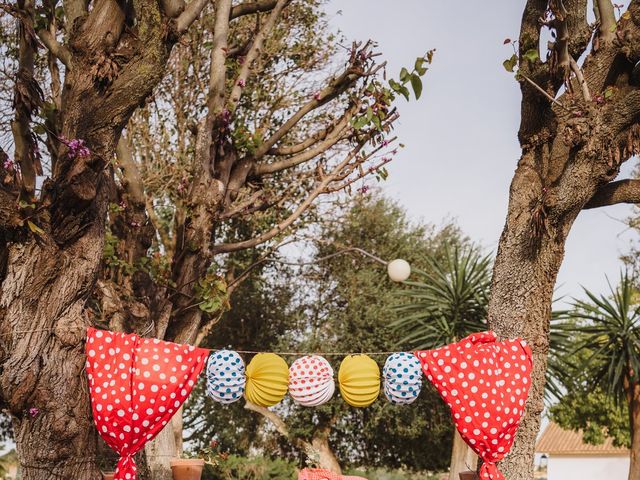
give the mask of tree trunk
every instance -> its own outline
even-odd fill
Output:
[[[329,470],[341,476],[342,471],[339,463],[329,444],[328,437],[330,432],[330,428],[326,428],[317,433],[313,438],[311,444],[314,451],[318,456],[318,463],[320,468]]]
[[[628,480],[635,480],[640,479],[640,383],[635,382],[633,386],[630,397],[631,401],[629,407],[630,425],[631,437],[630,466]]]
[[[500,464],[500,469],[509,480],[529,480],[533,479],[535,445],[540,425],[540,416],[542,412],[549,337],[549,326],[553,290],[563,257],[566,236],[576,215],[566,215],[562,222],[554,223],[545,221],[547,230],[542,236],[536,236],[532,229],[537,202],[543,189],[539,178],[526,164],[528,157],[524,155],[513,179],[506,223],[500,240],[494,268],[488,316],[490,327],[501,339],[522,337],[530,344],[533,354],[532,384],[524,415],[511,451]]]
[[[150,471],[150,478],[153,480],[172,480],[173,477],[170,465],[170,460],[175,455],[176,449],[174,433],[172,422],[169,422],[163,430],[150,442],[146,445],[144,449],[148,466]]]
[[[9,337],[11,348],[3,358],[0,374],[2,396],[11,413],[13,420],[17,454],[24,480],[74,479],[81,480],[97,480],[101,478],[95,458],[98,439],[93,425],[84,367],[85,359],[83,352],[87,320],[83,312],[85,301],[95,277],[102,254],[103,226],[96,222],[76,241],[64,248],[35,241],[9,247],[7,272],[0,291],[0,307],[3,319],[0,325],[0,333]],[[106,199],[102,196],[97,203],[98,209],[106,213]]]
[[[454,435],[451,458],[449,480],[459,480],[459,473],[467,471],[476,470],[478,458],[475,454],[462,438],[457,429],[454,429]]]

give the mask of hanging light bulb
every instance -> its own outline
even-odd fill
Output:
[[[387,268],[388,274],[391,280],[397,282],[402,282],[408,279],[411,273],[411,269],[410,265],[406,260],[402,259],[396,259],[391,261],[387,264]]]

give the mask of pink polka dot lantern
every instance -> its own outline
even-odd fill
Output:
[[[142,338],[137,335],[111,332],[88,328],[85,352],[87,357],[86,367],[89,383],[94,421],[99,433],[108,445],[120,455],[114,480],[134,480],[136,476],[136,467],[133,456],[139,451],[164,428],[189,395],[193,388],[208,356],[208,350],[149,338]]]
[[[452,412],[454,422],[463,439],[484,461],[480,473],[480,480],[505,480],[496,465],[509,451],[513,443],[525,406],[531,382],[532,356],[530,348],[520,339],[499,341],[493,332],[475,333],[457,343],[433,350],[415,352],[429,381],[433,383]]]
[[[317,407],[329,401],[332,397],[335,391],[335,382],[333,377],[334,373],[332,367],[326,359],[320,356],[313,355],[299,358],[292,364],[289,370],[289,392],[291,397],[297,404],[307,407]]]

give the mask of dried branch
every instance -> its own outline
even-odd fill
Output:
[[[616,181],[607,184],[600,188],[588,202],[583,209],[590,209],[622,203],[635,204],[640,204],[640,180],[628,179]]]
[[[582,70],[573,57],[570,57],[570,66],[576,77],[576,79],[581,88],[583,99],[587,102],[591,102],[592,99],[587,82],[584,78]]]

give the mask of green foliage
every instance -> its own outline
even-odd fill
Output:
[[[628,410],[626,406],[618,407],[612,400],[600,387],[594,389],[588,387],[583,389],[575,389],[564,396],[560,402],[552,406],[549,411],[549,418],[565,429],[572,430],[580,430],[584,432],[583,438],[586,443],[597,445],[603,443],[607,437],[612,437],[615,445],[629,447],[631,442],[628,420]]]
[[[640,370],[640,303],[638,303],[638,292],[630,275],[625,272],[620,275],[620,282],[617,288],[610,287],[610,295],[597,295],[584,288],[584,292],[589,300],[575,300],[572,309],[560,314],[561,326],[571,331],[576,331],[581,334],[578,342],[574,343],[576,353],[585,350],[590,352],[583,365],[589,372],[588,381],[594,385],[600,385],[621,404],[625,401],[625,396],[629,383],[637,383]]]
[[[203,278],[199,279],[196,285],[195,290],[198,300],[198,307],[203,311],[207,313],[212,313],[222,310],[226,310],[230,308],[228,296],[228,287],[224,277],[218,275],[213,272],[209,271]]]
[[[408,102],[410,96],[410,92],[407,85],[410,84],[414,92],[416,99],[420,98],[423,89],[422,76],[424,76],[428,70],[427,64],[431,64],[435,50],[431,50],[421,57],[418,57],[415,61],[413,70],[410,73],[407,68],[403,67],[400,72],[399,77],[399,81],[394,79],[389,79],[389,85],[394,92],[403,95]]]
[[[252,457],[248,458],[231,455],[214,465],[207,464],[203,473],[202,480],[234,480],[238,479],[249,480],[284,480],[289,479],[293,480],[297,477],[295,465],[282,459],[274,459],[263,457]]]
[[[397,306],[396,310],[399,318],[393,325],[403,336],[399,343],[408,345],[415,349],[432,348],[454,342],[472,333],[486,329],[486,317],[491,276],[491,257],[481,253],[477,247],[471,246],[446,248],[442,257],[436,255],[428,256],[425,260],[426,270],[414,272],[421,280],[405,282],[410,288],[401,292],[402,297],[406,298],[407,302]]]

